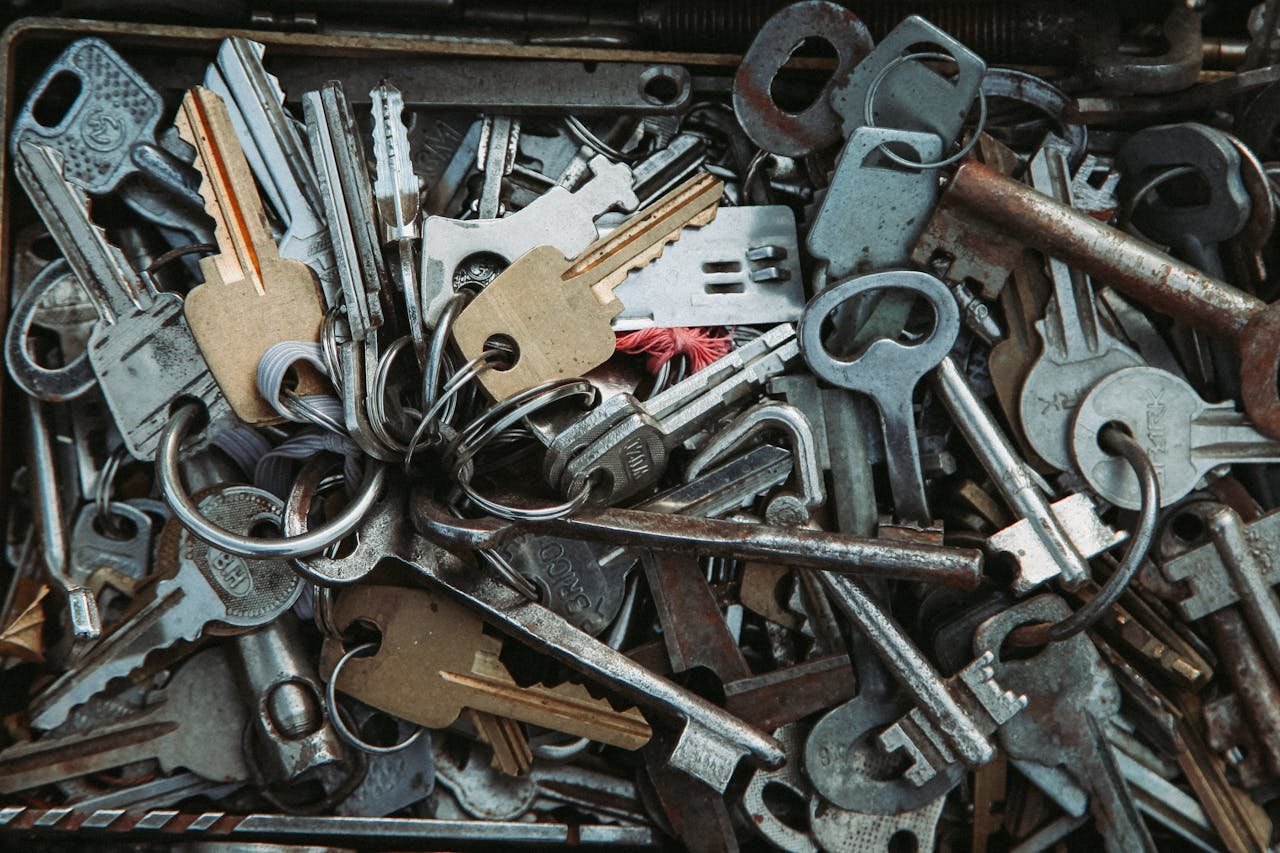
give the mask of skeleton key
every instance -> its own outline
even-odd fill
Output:
[[[241,744],[248,715],[245,705],[238,700],[234,675],[222,649],[215,646],[198,653],[185,662],[158,693],[160,701],[133,715],[66,736],[47,736],[33,742],[16,744],[0,752],[0,793],[20,791],[146,759],[157,759],[161,773],[184,768],[212,781],[240,781],[252,778]]]
[[[375,181],[373,186],[383,245],[392,251],[394,273],[404,300],[406,320],[420,366],[426,366],[427,340],[419,299],[414,243],[420,236],[421,205],[419,200],[420,182],[413,168],[406,126],[402,120],[403,98],[396,87],[384,81],[370,92],[373,120],[372,140],[375,163]]]
[[[391,714],[437,730],[453,724],[464,707],[564,732],[633,751],[649,741],[651,730],[639,711],[616,712],[606,701],[592,698],[581,685],[518,687],[497,656],[502,640],[484,634],[481,618],[446,596],[426,590],[362,585],[343,592],[334,605],[334,622],[341,630],[358,620],[372,623],[382,634],[378,650],[373,656],[350,659],[339,674],[338,689]],[[325,668],[330,671],[342,652],[339,641],[328,640],[324,652]]]
[[[713,219],[723,192],[723,182],[705,172],[690,178],[583,251],[576,259],[566,259],[559,250],[548,246],[537,247],[515,261],[459,314],[453,328],[453,339],[466,359],[477,358],[495,337],[508,339],[515,347],[514,364],[480,374],[476,380],[498,401],[550,379],[579,376],[607,360],[614,352],[615,338],[609,323],[623,308],[611,291],[630,273],[659,257],[665,244],[679,238],[683,228],[704,225]]]
[[[176,563],[176,571],[158,582],[150,599],[138,602],[125,620],[100,640],[69,670],[32,701],[31,725],[45,730],[60,725],[72,710],[106,688],[113,678],[126,676],[143,664],[150,652],[167,649],[182,641],[194,641],[207,632],[233,633],[267,624],[294,604],[304,584],[284,560],[245,560],[223,553],[196,539],[174,519],[161,534],[162,542],[173,542],[168,553]],[[278,523],[284,506],[274,496],[248,486],[226,485],[214,488],[196,500],[202,513],[214,523],[245,535],[260,522]]]
[[[200,190],[214,223],[218,254],[200,258],[204,281],[189,292],[183,308],[194,336],[227,401],[240,419],[251,425],[277,422],[281,419],[257,390],[258,362],[270,347],[284,341],[317,342],[324,315],[322,296],[314,273],[304,262],[282,258],[269,229],[255,183],[222,99],[206,88],[194,87],[184,96],[175,124],[182,138],[196,147],[197,167],[204,177]],[[326,385],[316,372],[300,368],[298,394],[320,394]]]
[[[206,70],[205,86],[221,96],[255,179],[285,230],[278,240],[280,257],[305,262],[317,274],[327,305],[336,305],[341,292],[334,266],[333,250],[324,218],[323,204],[315,171],[292,116],[283,108],[284,94],[277,78],[267,73],[262,65],[263,45],[238,36],[222,41],[215,62]]]
[[[1071,470],[1071,420],[1085,392],[1100,379],[1120,369],[1144,363],[1140,355],[1109,332],[1101,323],[1089,277],[1056,258],[1047,258],[1054,294],[1046,308],[1046,317],[1034,324],[1045,345],[1040,355],[1032,365],[1022,384],[1019,418],[1029,443],[1044,460],[1063,472]],[[1052,140],[1043,145],[1027,167],[1032,184],[1037,190],[1071,206],[1071,177],[1064,147]]]
[[[17,176],[98,312],[99,320],[91,333],[88,353],[102,391],[129,452],[138,459],[153,459],[173,401],[183,396],[198,400],[205,406],[210,422],[206,435],[219,431],[234,417],[211,374],[182,315],[183,302],[177,294],[158,292],[149,278],[134,271],[115,247],[108,243],[102,230],[90,220],[84,193],[64,179],[59,155],[49,148],[29,142],[20,143],[13,163]]]

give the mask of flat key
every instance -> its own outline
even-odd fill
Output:
[[[303,589],[302,581],[285,560],[244,560],[209,547],[182,528],[176,538],[176,574],[158,581],[152,597],[139,605],[115,629],[101,638],[73,667],[32,701],[31,726],[45,730],[63,723],[72,709],[101,692],[114,678],[127,676],[142,665],[151,652],[169,648],[181,641],[195,641],[210,628],[233,633],[267,624],[293,605]],[[219,486],[197,501],[202,513],[215,524],[245,535],[260,523],[278,524],[284,507],[276,497],[250,486]]]
[[[238,36],[222,41],[215,61],[206,71],[204,85],[222,97],[249,165],[270,206],[285,229],[278,242],[280,257],[304,262],[316,272],[328,306],[337,304],[340,288],[336,278],[333,251],[325,221],[323,204],[315,171],[294,119],[283,108],[285,96],[278,79],[266,72],[262,62],[264,45]]]
[[[244,422],[253,425],[280,421],[279,416],[258,390],[257,371],[262,356],[275,344],[287,341],[318,342],[326,307],[314,272],[304,262],[282,258],[271,233],[255,182],[222,99],[210,90],[196,86],[184,96],[175,124],[182,138],[195,148],[197,169],[204,175],[200,191],[214,223],[218,253],[199,259],[205,281],[188,292],[183,309],[210,370],[232,409]],[[299,372],[299,395],[323,393],[325,383],[313,370]]]
[[[457,316],[452,337],[466,360],[478,357],[495,337],[512,342],[516,355],[511,367],[483,372],[476,379],[495,400],[502,400],[547,380],[579,376],[607,360],[614,353],[615,337],[609,323],[624,307],[612,291],[629,273],[659,257],[665,244],[678,239],[683,228],[703,225],[713,219],[723,193],[723,182],[706,173],[695,175],[635,215],[573,259],[566,259],[559,250],[547,246],[537,247],[515,261]]]
[[[1109,422],[1122,422],[1153,460],[1160,483],[1161,506],[1169,506],[1187,495],[1218,466],[1280,462],[1280,442],[1260,432],[1231,402],[1212,404],[1205,402],[1185,380],[1154,367],[1142,366],[1123,369],[1100,381],[1086,394],[1074,421],[1072,446],[1081,474],[1099,495],[1118,506],[1136,510],[1140,504],[1140,489],[1134,472],[1120,459],[1107,454],[1098,446],[1097,434]]]
[[[28,141],[20,144],[13,165],[18,178],[98,312],[99,320],[90,336],[88,354],[105,399],[131,455],[142,460],[153,459],[173,402],[181,397],[198,400],[205,406],[210,422],[205,434],[213,434],[233,420],[232,412],[211,374],[184,318],[182,299],[176,294],[157,291],[149,277],[137,274],[89,216],[84,193],[64,179],[60,155],[51,149]]]

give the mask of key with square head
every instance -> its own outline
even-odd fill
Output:
[[[1101,380],[1086,394],[1073,423],[1073,450],[1081,474],[1099,495],[1116,505],[1135,510],[1140,505],[1138,480],[1126,463],[1099,448],[1097,435],[1104,425],[1114,422],[1123,424],[1151,457],[1159,478],[1162,507],[1170,505],[1188,494],[1219,465],[1258,464],[1280,461],[1280,442],[1263,434],[1231,403],[1207,404],[1185,380],[1154,367],[1142,366],[1123,369]]]
[[[1020,420],[1029,444],[1045,460],[1062,472],[1072,470],[1070,446],[1071,420],[1083,396],[1096,381],[1120,369],[1144,364],[1140,355],[1116,337],[1101,323],[1089,277],[1058,259],[1049,256],[1048,263],[1054,294],[1046,307],[1044,319],[1034,324],[1043,342],[1043,350],[1024,378],[1020,400]],[[1027,165],[1033,188],[1072,206],[1071,177],[1064,144],[1050,138]]]
[[[317,177],[294,118],[283,107],[285,96],[277,78],[267,73],[262,62],[264,47],[259,43],[237,36],[222,41],[215,62],[208,67],[203,84],[222,97],[255,179],[284,229],[278,240],[280,257],[304,262],[317,274],[327,305],[337,304],[340,291]]]
[[[161,534],[159,559],[176,564],[173,574],[159,579],[150,598],[137,602],[124,621],[103,637],[69,670],[32,701],[31,726],[47,730],[61,724],[72,710],[106,688],[113,678],[124,677],[143,665],[149,653],[170,648],[181,641],[195,641],[206,633],[235,633],[265,625],[292,606],[303,589],[302,582],[285,560],[246,560],[221,552],[198,540],[173,519]],[[261,523],[279,524],[284,505],[273,495],[247,486],[225,485],[216,487],[196,499],[202,513],[214,523],[245,535]]]
[[[49,263],[18,291],[15,278],[15,300],[12,306],[5,338],[5,360],[10,376],[25,393],[45,402],[59,402],[80,397],[95,387],[96,379],[86,353],[87,339],[99,315],[65,260],[59,259]],[[57,332],[61,365],[50,368],[36,359],[29,334],[33,326]]]
[[[253,778],[241,748],[248,715],[245,705],[238,698],[234,676],[223,649],[214,646],[198,653],[183,663],[143,711],[78,733],[60,736],[52,734],[35,741],[15,744],[0,752],[0,792],[11,793],[154,758],[163,774],[184,768],[212,781],[242,781]]]
[[[253,425],[280,421],[279,415],[257,390],[257,369],[263,355],[274,345],[285,341],[318,342],[325,309],[315,274],[305,263],[281,257],[267,221],[258,190],[222,99],[210,90],[194,86],[183,98],[175,123],[181,137],[196,149],[196,166],[203,176],[200,191],[215,227],[217,254],[203,256],[199,262],[205,281],[188,292],[184,306],[186,319],[210,369],[229,404],[243,422]],[[326,386],[320,376],[312,370],[300,370],[298,394],[321,394]]]
[[[153,459],[173,402],[182,396],[202,402],[211,421],[205,435],[217,432],[235,419],[211,374],[184,318],[182,299],[176,294],[157,291],[149,277],[134,271],[117,248],[108,243],[102,229],[90,220],[84,193],[64,179],[59,155],[50,148],[27,141],[19,144],[14,166],[16,174],[86,293],[94,303],[100,318],[89,338],[89,358],[108,406],[130,453],[138,459]]]
[[[590,246],[574,259],[566,259],[559,250],[548,246],[537,247],[522,256],[490,283],[458,316],[451,332],[465,359],[477,358],[494,339],[514,345],[514,363],[478,374],[477,380],[496,401],[549,380],[579,376],[607,360],[614,353],[615,337],[609,323],[623,308],[612,290],[632,271],[657,259],[668,242],[678,239],[683,228],[704,225],[713,219],[724,189],[723,182],[707,173],[700,173],[682,183]]]

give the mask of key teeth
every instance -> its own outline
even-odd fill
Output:
[[[1001,726],[1027,706],[1027,697],[1002,688],[995,678],[993,651],[988,650],[959,672],[959,678],[997,727]]]
[[[910,763],[902,775],[915,786],[923,786],[936,776],[940,769],[954,763],[956,758],[940,735],[918,709],[912,709],[909,713],[880,734],[877,739],[882,749],[887,753],[903,750]]]

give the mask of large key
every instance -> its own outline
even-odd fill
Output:
[[[232,409],[247,424],[278,422],[280,416],[260,394],[257,385],[258,363],[269,348],[284,341],[317,341],[325,309],[315,274],[304,262],[282,258],[269,228],[255,183],[222,99],[204,87],[194,87],[184,96],[175,124],[182,138],[195,147],[197,167],[204,177],[200,191],[215,225],[218,253],[199,259],[205,282],[189,291],[184,306],[187,321],[213,375]],[[314,371],[306,370],[299,373],[299,395],[322,393],[325,385]]]
[[[1135,473],[1118,457],[1108,455],[1098,444],[1097,435],[1104,425],[1115,422],[1123,423],[1151,458],[1160,481],[1161,506],[1168,506],[1190,493],[1203,478],[1219,466],[1280,461],[1280,442],[1261,433],[1231,403],[1207,404],[1185,380],[1154,367],[1140,366],[1117,371],[1099,382],[1085,395],[1074,421],[1072,447],[1080,472],[1093,489],[1108,501],[1133,510],[1140,506],[1140,490]]]
[[[213,434],[233,421],[232,412],[211,374],[184,318],[182,299],[176,294],[157,291],[150,277],[136,273],[90,218],[84,193],[64,180],[60,156],[50,148],[31,142],[22,142],[14,159],[15,173],[83,287],[93,301],[99,317],[90,338],[88,353],[104,397],[130,453],[138,459],[153,459],[173,402],[181,397],[198,400],[205,406],[210,422],[206,434]]]
[[[221,647],[201,651],[183,664],[159,693],[160,700],[138,713],[76,734],[47,736],[33,742],[15,744],[0,753],[0,793],[19,791],[148,759],[156,759],[162,772],[185,768],[209,780],[242,781],[252,778],[241,745],[248,715],[245,705],[237,700],[236,685],[232,670]]]
[[[497,401],[551,379],[579,376],[607,360],[614,352],[615,338],[609,322],[623,309],[613,290],[632,271],[656,259],[668,242],[678,239],[683,228],[704,225],[713,219],[724,189],[722,181],[704,172],[691,178],[634,215],[607,236],[596,241],[574,259],[566,259],[559,250],[547,246],[537,247],[518,259],[457,316],[452,337],[466,359],[476,358],[496,341],[514,348],[513,364],[479,374],[477,379]]]
[[[180,641],[194,641],[210,630],[234,633],[267,624],[289,608],[302,592],[302,582],[284,560],[245,560],[211,548],[172,520],[170,524],[178,529],[172,553],[177,573],[159,580],[151,598],[138,604],[125,620],[99,640],[69,671],[50,685],[32,702],[31,725],[47,730],[64,722],[71,710],[103,690],[113,678],[126,676],[143,664],[150,653],[172,647]],[[214,523],[244,535],[261,523],[278,523],[284,506],[272,495],[247,486],[225,485],[212,490],[197,501],[202,513]]]

